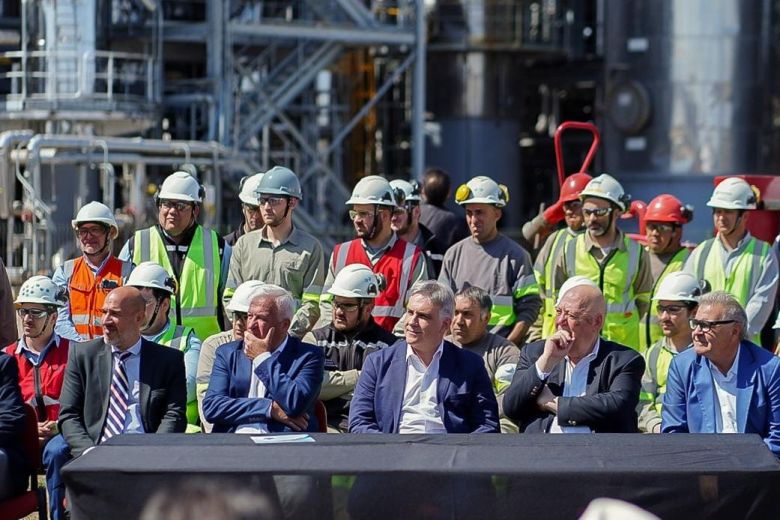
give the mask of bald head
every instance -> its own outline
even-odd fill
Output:
[[[601,290],[597,287],[589,285],[578,285],[568,290],[561,299],[560,306],[564,306],[573,310],[575,309],[591,318],[604,317],[606,313],[606,302]]]
[[[111,298],[124,310],[130,313],[143,312],[145,309],[145,301],[140,290],[134,287],[126,286],[122,286],[111,291],[106,299]]]
[[[145,314],[145,301],[140,291],[135,287],[123,286],[113,290],[107,295],[102,308],[103,334],[105,342],[121,350],[125,350],[133,346],[139,339],[141,335],[140,331],[146,319]]]

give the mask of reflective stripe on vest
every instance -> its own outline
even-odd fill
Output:
[[[540,282],[540,294],[543,299],[543,303],[542,316],[543,320],[542,329],[542,338],[546,338],[552,335],[555,330],[555,320],[556,316],[555,309],[558,287],[554,287],[554,274],[553,272],[555,261],[561,253],[568,242],[572,240],[575,236],[564,229],[556,232],[553,243],[549,251],[549,255],[544,261],[544,274],[545,288]],[[543,289],[544,294],[541,294]]]
[[[171,311],[170,316],[173,322],[194,329],[197,336],[202,340],[220,331],[217,315],[218,291],[220,271],[220,262],[217,237],[215,232],[198,225],[186,254],[178,281],[179,285],[179,293],[171,298]],[[170,275],[175,276],[165,245],[156,227],[136,231],[135,242],[141,246],[134,250],[134,261],[138,263],[149,260],[159,263]],[[181,323],[177,323],[176,307],[181,316]]]
[[[95,274],[89,265],[83,257],[67,261],[63,266],[63,271],[67,279],[67,285],[69,297],[68,303],[72,322],[77,333],[85,340],[93,339],[102,335],[102,306],[108,293],[115,288],[122,286],[127,273],[132,269],[132,263],[122,261],[110,255],[99,271]]]
[[[602,337],[639,350],[639,319],[633,284],[639,271],[639,262],[641,255],[640,245],[625,235],[623,238],[625,250],[613,249],[600,265],[585,247],[585,235],[583,234],[566,244],[565,256],[567,277],[581,275],[590,279],[601,288],[607,303],[607,312],[602,332]]]
[[[658,301],[652,299],[656,291],[666,276],[672,273],[682,271],[685,263],[690,253],[687,248],[683,248],[675,254],[665,266],[658,278],[654,283],[651,294],[650,307],[647,314],[642,321],[640,325],[640,340],[642,343],[642,351],[644,351],[663,337],[662,331],[659,324],[658,311]]]
[[[168,328],[163,336],[158,339],[157,343],[185,352],[188,347],[188,342],[185,340],[189,337],[190,333],[194,333],[194,330],[190,327],[185,327],[180,325],[172,327],[170,323]]]
[[[668,376],[669,367],[676,354],[672,352],[662,344],[658,347],[649,351],[647,362],[648,371],[650,372],[652,381],[655,383],[656,395],[651,395],[647,392],[643,392],[643,399],[653,403],[653,409],[660,414],[662,407],[662,398],[665,393]]]

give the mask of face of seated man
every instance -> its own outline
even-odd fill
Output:
[[[567,331],[572,344],[569,353],[570,359],[578,359],[588,354],[594,345],[603,325],[606,308],[605,301],[598,288],[587,286],[577,286],[567,291],[556,308],[556,331]]]
[[[738,323],[733,322],[729,323],[710,323],[709,331],[703,331],[701,327],[693,328],[693,346],[696,353],[709,359],[718,366],[722,373],[726,373],[733,363],[741,337],[741,328]],[[695,319],[700,321],[713,322],[724,321],[725,310],[721,305],[713,304],[704,304],[699,306]]]
[[[106,343],[121,349],[130,348],[140,337],[140,330],[146,319],[145,307],[146,302],[138,289],[128,286],[124,286],[111,291],[105,299],[102,311],[103,336]]]
[[[333,316],[332,320],[333,326],[337,331],[344,333],[349,333],[364,327],[369,320],[374,307],[374,300],[367,299],[351,298],[339,296],[334,296],[333,305]]]
[[[270,296],[263,296],[252,299],[247,315],[246,331],[248,331],[256,338],[267,339],[267,345],[271,351],[275,350],[285,339],[290,323],[290,319],[281,319],[274,297]]]
[[[452,328],[451,333],[453,338],[462,345],[467,345],[479,340],[486,334],[488,323],[490,316],[489,312],[482,312],[478,302],[471,298],[461,296],[457,296],[455,302],[455,312],[452,323]]]
[[[406,322],[404,330],[406,343],[410,345],[413,350],[419,354],[433,355],[449,329],[451,325],[452,319],[442,317],[439,306],[435,304],[428,298],[420,294],[414,294],[407,303]]]

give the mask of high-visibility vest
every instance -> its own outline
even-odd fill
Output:
[[[194,328],[170,323],[165,332],[156,341],[156,343],[179,350],[183,353],[187,351],[189,346],[188,340],[191,334],[195,334]],[[188,424],[195,425],[199,423],[199,416],[197,400],[195,400],[187,403],[186,412]]]
[[[102,307],[108,293],[115,288],[122,286],[133,267],[131,262],[122,261],[113,256],[109,256],[99,271],[94,274],[83,256],[76,259],[66,261],[63,265],[63,273],[68,282],[69,303],[70,315],[76,331],[85,341],[101,336],[103,332],[102,323]]]
[[[543,267],[544,273],[535,272],[539,286],[541,296],[543,300],[542,317],[543,321],[542,330],[542,338],[550,337],[555,331],[555,325],[556,315],[555,306],[558,288],[554,286],[554,274],[553,272],[555,261],[560,255],[568,243],[578,235],[571,232],[566,228],[554,232],[549,240],[553,241]]]
[[[344,266],[357,263],[368,266],[375,273],[381,273],[385,277],[386,287],[376,298],[372,315],[379,326],[391,332],[403,314],[406,296],[414,270],[424,254],[420,248],[399,238],[391,249],[383,254],[376,264],[372,265],[365,251],[361,239],[355,240],[335,245],[333,256],[333,271],[336,275]]]
[[[651,378],[655,383],[656,396],[643,389],[640,395],[640,400],[645,402],[654,403],[652,407],[657,413],[661,414],[663,394],[665,394],[669,368],[672,361],[676,354],[667,348],[662,341],[657,348],[650,348],[646,353],[646,365]]]
[[[614,248],[601,264],[592,256],[585,246],[585,233],[568,242],[565,253],[566,271],[568,276],[582,275],[594,281],[599,287],[604,295],[607,305],[607,311],[601,335],[607,339],[630,347],[636,350],[640,349],[639,334],[639,315],[636,303],[636,297],[649,297],[649,295],[639,295],[634,293],[634,282],[638,274],[641,254],[641,247],[638,243],[626,236],[623,237],[625,250]]]
[[[180,275],[177,280],[179,288],[178,294],[171,297],[171,319],[178,325],[193,328],[198,338],[202,340],[221,331],[217,315],[218,311],[218,292],[221,268],[221,262],[217,234],[198,225],[186,254]],[[133,260],[137,264],[146,261],[153,261],[159,264],[172,276],[177,278],[169,259],[165,244],[156,227],[135,231]]]
[[[23,399],[35,409],[39,421],[51,420],[56,421],[58,417],[60,406],[59,400],[64,378],[70,343],[66,338],[59,338],[58,346],[49,350],[44,358],[38,365],[34,365],[21,351],[17,352],[18,348],[18,341],[5,348],[5,352],[16,359],[19,370],[19,383]]]
[[[766,259],[769,254],[770,245],[753,237],[749,241],[733,264],[729,277],[726,276],[724,267],[725,263],[721,253],[722,247],[712,247],[719,238],[715,237],[704,242],[698,246],[694,253],[698,255],[695,264],[697,278],[707,280],[711,287],[711,291],[726,291],[735,297],[744,308],[752,297]],[[761,346],[760,333],[749,339],[756,344]]]
[[[681,271],[690,253],[687,248],[682,248],[675,254],[665,266],[658,278],[654,283],[651,294],[651,300],[650,307],[648,312],[640,324],[640,339],[642,346],[642,351],[646,351],[650,346],[663,337],[662,330],[659,324],[658,311],[658,302],[652,299],[657,289],[668,274]]]

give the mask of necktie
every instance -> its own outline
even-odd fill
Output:
[[[125,423],[125,418],[129,403],[129,385],[127,376],[124,365],[125,360],[131,355],[130,351],[114,354],[114,359],[109,400],[109,406],[103,431],[100,441],[101,444],[110,438],[123,432]]]

